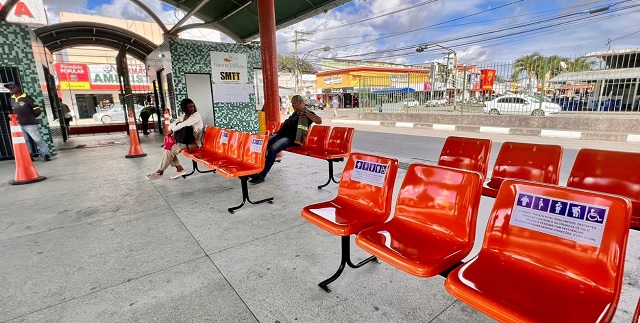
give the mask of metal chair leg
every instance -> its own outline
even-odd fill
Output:
[[[192,160],[192,164],[193,168],[191,172],[187,174],[182,175],[182,178],[187,178],[187,177],[192,175],[197,171],[200,173],[208,173],[217,171],[215,169],[211,170],[203,171],[199,170],[198,165],[196,161]]]
[[[341,260],[340,265],[337,271],[329,278],[319,283],[318,286],[327,292],[331,291],[328,287],[328,285],[337,279],[342,273],[345,267],[345,264],[352,268],[357,268],[362,266],[367,263],[378,259],[374,256],[365,259],[357,264],[353,264],[350,259],[350,236],[341,236]]]
[[[268,198],[260,200],[254,202],[250,200],[248,192],[248,176],[242,176],[244,177],[240,177],[241,182],[242,194],[242,203],[239,205],[234,207],[228,208],[228,211],[233,214],[235,210],[239,209],[244,206],[245,202],[247,201],[251,204],[258,204],[262,203],[267,202],[270,204],[273,204],[273,197]]]
[[[342,159],[329,159],[331,160],[327,160],[329,164],[329,178],[325,184],[321,185],[318,186],[318,189],[321,189],[326,186],[333,181],[334,183],[338,184],[339,182],[334,179],[334,175],[333,162],[340,161],[344,160]]]

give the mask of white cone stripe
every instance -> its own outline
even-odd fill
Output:
[[[129,129],[132,130],[137,130],[136,126],[134,125],[129,125]]]
[[[14,145],[17,144],[25,144],[26,142],[25,143],[25,138],[23,137],[13,137],[12,140]]]
[[[13,132],[22,132],[22,128],[19,126],[10,126],[10,131]]]

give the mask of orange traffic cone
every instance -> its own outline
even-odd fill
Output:
[[[47,178],[39,175],[31,159],[22,130],[17,119],[17,114],[10,114],[10,130],[12,135],[13,147],[16,165],[15,180],[9,181],[9,184],[14,185],[28,184],[45,180]]]
[[[128,114],[129,133],[130,141],[130,147],[129,154],[124,157],[128,158],[132,158],[143,157],[147,155],[143,152],[140,146],[136,123],[135,119],[133,115],[132,109],[129,109]]]
[[[166,135],[169,131],[170,121],[170,116],[168,108],[165,108],[164,113],[164,132]]]

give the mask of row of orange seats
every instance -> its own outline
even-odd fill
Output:
[[[585,148],[579,151],[572,167],[566,186],[571,187],[624,196],[630,199],[633,207],[631,229],[640,229],[640,160],[640,153],[589,149]],[[499,151],[491,175],[484,185],[482,194],[486,196],[495,197],[502,182],[506,179],[518,179],[558,185],[563,152],[563,148],[558,145],[539,144],[510,142],[504,142]],[[483,174],[486,179],[492,142],[488,139],[484,139],[457,137],[447,137],[438,161],[438,165],[477,171]]]
[[[527,150],[519,143],[503,143],[493,173],[500,182],[480,253],[464,265],[460,261],[469,255],[474,243],[477,214],[491,146],[479,139],[462,138],[468,148],[464,149],[447,141],[439,162],[457,168],[416,164],[410,166],[401,186],[393,216],[390,220],[392,195],[398,164],[396,159],[354,153],[348,158],[335,200],[305,206],[301,217],[342,239],[342,257],[338,272],[318,285],[328,291],[328,285],[338,278],[346,265],[358,268],[376,257],[415,276],[426,277],[442,274],[447,277],[445,288],[454,296],[499,321],[544,322],[607,322],[612,319],[619,299],[632,209],[632,202],[626,197],[536,182],[547,171],[554,173],[556,185],[560,163],[553,167],[538,167],[536,156],[545,160],[550,157],[546,147],[528,147],[534,154],[523,155]],[[596,167],[609,168],[613,166],[603,156],[617,156],[618,152],[581,150],[575,163],[569,183],[601,183],[606,182],[584,173],[588,171],[603,175]],[[355,265],[350,259],[350,235],[357,235],[355,244],[374,255]],[[510,176],[517,169],[537,177],[519,181]],[[621,180],[608,178],[619,185]],[[606,163],[599,166],[593,159]],[[626,175],[623,180],[633,180]]]
[[[189,173],[182,176],[185,178],[193,174],[196,170],[201,173],[208,172],[215,172],[227,178],[239,178],[241,181],[243,200],[241,204],[227,209],[232,213],[244,205],[247,201],[252,204],[257,204],[265,202],[272,203],[273,198],[269,198],[253,202],[249,199],[247,182],[250,176],[258,174],[265,167],[265,158],[268,140],[267,136],[226,129],[210,126],[206,126],[204,131],[203,146],[199,148],[186,149],[182,151],[183,155],[191,159],[193,164],[193,170]],[[211,170],[209,171],[201,171],[197,168],[199,163]]]

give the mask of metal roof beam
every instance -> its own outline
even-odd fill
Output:
[[[164,33],[168,33],[169,31],[160,18],[147,6],[139,0],[129,0],[132,2],[142,9],[144,11],[157,23]],[[12,0],[7,0],[10,1]]]
[[[177,29],[181,26],[196,13],[210,0],[200,0],[200,2],[187,13],[186,13],[184,17],[177,22],[167,33],[171,35],[173,35],[176,29]]]
[[[2,9],[0,11],[0,21],[6,21],[7,17],[9,13],[15,6],[19,1],[20,0],[7,0],[2,7]]]

